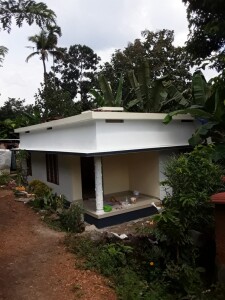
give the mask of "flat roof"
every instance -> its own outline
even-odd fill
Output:
[[[162,120],[166,117],[167,113],[146,113],[128,112],[96,111],[86,111],[81,114],[61,119],[47,122],[39,124],[15,129],[15,133],[20,133],[28,131],[34,131],[44,129],[51,127],[60,127],[67,126],[84,122],[99,120],[137,120],[147,120],[145,121],[152,120]],[[194,120],[190,115],[178,115],[173,117],[174,120]]]
[[[24,149],[30,152],[38,152],[53,153],[58,154],[75,155],[85,157],[105,156],[121,154],[136,153],[142,152],[161,151],[165,151],[173,149],[175,150],[186,149],[192,149],[192,146],[188,145],[180,145],[176,146],[169,146],[146,148],[127,149],[121,150],[106,151],[86,152],[76,152],[73,150],[67,151],[69,150],[61,150],[55,149],[50,150],[42,149]],[[10,150],[16,151],[23,150],[23,149],[24,148],[15,148]]]

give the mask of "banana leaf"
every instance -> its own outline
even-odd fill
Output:
[[[135,93],[137,98],[136,100],[137,100],[140,105],[141,103],[141,107],[143,107],[143,99],[142,94],[140,89],[140,85],[136,78],[136,77],[133,70],[129,70],[131,71],[128,71],[128,76],[131,86]]]
[[[164,118],[163,123],[166,124],[170,123],[170,120],[171,122],[173,116],[180,114],[189,114],[194,117],[200,118],[208,120],[213,119],[213,115],[201,109],[195,107],[191,107],[182,110],[178,110],[170,113]]]
[[[212,128],[218,124],[217,122],[209,122],[205,124],[200,126],[189,140],[189,144],[192,146],[196,146],[197,144],[201,143],[201,142],[203,138],[207,138],[209,133]]]
[[[189,104],[189,102],[188,100],[184,98],[183,94],[179,92],[175,86],[173,85],[171,81],[165,81],[167,82],[163,82],[163,84],[167,90],[170,100],[169,98],[168,102],[176,101],[175,102],[180,104],[181,105],[185,107]]]
[[[115,106],[119,106],[118,107],[122,106],[122,98],[123,84],[124,80],[123,79],[123,75],[121,74],[118,87],[117,90],[116,96],[114,102]]]
[[[99,84],[102,91],[105,102],[106,104],[107,102],[108,106],[113,106],[114,100],[114,98],[110,84],[108,83],[104,75],[102,74],[100,74],[98,80],[99,80]]]
[[[206,101],[208,98],[210,93],[208,85],[205,78],[203,74],[200,70],[198,70],[193,74],[192,83],[192,92],[194,103],[198,105],[205,105]]]
[[[94,90],[90,90],[90,94],[94,96],[95,97],[94,102],[96,103],[97,107],[101,107],[106,105],[105,104],[104,98],[98,91]]]

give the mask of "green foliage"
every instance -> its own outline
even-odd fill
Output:
[[[96,73],[100,59],[94,51],[89,47],[85,45],[76,44],[72,45],[68,48],[59,49],[64,53],[64,60],[58,60],[56,56],[55,60],[55,64],[52,68],[54,75],[54,81],[57,87],[70,94],[71,100],[76,99],[80,106],[82,111],[90,109],[92,106],[89,93],[91,89],[96,86],[97,80]]]
[[[200,276],[201,272],[205,271],[201,268],[194,268],[189,265],[185,263],[180,264],[176,264],[173,262],[169,263],[168,263],[162,275],[163,280],[167,283],[170,290],[170,293],[182,297],[185,293],[188,295],[196,295],[200,294],[203,289],[202,281]]]
[[[151,78],[150,66],[149,61],[145,59],[138,69],[137,72],[137,79],[133,70],[128,72],[128,76],[132,90],[135,92],[136,98],[130,101],[129,101],[127,105],[128,109],[135,107],[135,110],[143,112],[151,112],[155,113],[165,111],[171,111],[173,107],[186,107],[189,103],[179,91],[175,87],[169,79],[168,76],[164,76],[155,79]]]
[[[89,262],[87,266],[92,266],[106,276],[111,276],[115,275],[115,271],[119,269],[124,267],[129,264],[129,254],[131,254],[133,249],[129,246],[117,243],[112,243],[104,245],[99,249],[98,256],[93,259],[93,260]]]
[[[171,121],[173,116],[179,114],[189,114],[201,122],[200,126],[198,128],[194,134],[189,140],[189,143],[194,146],[200,143],[205,142],[208,137],[211,137],[213,142],[220,144],[225,144],[225,105],[224,101],[225,97],[225,91],[224,86],[225,78],[223,75],[215,78],[207,83],[201,71],[196,71],[193,76],[192,81],[192,97],[191,102],[194,103],[190,107],[172,112],[167,115],[164,120],[164,123],[167,124]]]
[[[132,270],[128,267],[125,267],[115,277],[116,289],[118,295],[118,299],[125,300],[148,300],[150,295],[151,294],[147,292],[148,290],[148,285],[146,281],[141,280],[137,273]]]
[[[200,58],[205,58],[210,56],[213,52],[218,54],[215,65],[218,71],[224,68],[224,52],[225,36],[224,31],[225,25],[224,16],[225,12],[225,8],[223,0],[212,1],[212,0],[199,1],[191,0],[182,0],[187,6],[187,16],[189,24],[189,39],[187,45],[187,50],[192,54],[194,59],[197,59],[197,64],[200,60]]]
[[[179,92],[187,90],[191,77],[189,70],[189,57],[185,49],[181,47],[174,47],[173,43],[174,37],[173,31],[163,29],[155,32],[146,30],[141,33],[142,36],[129,43],[124,49],[118,49],[113,53],[111,61],[104,64],[101,71],[110,83],[113,91],[118,87],[120,73],[124,76],[123,91],[123,97],[124,107],[126,107],[129,101],[135,99],[135,91],[130,92],[130,83],[128,75],[128,70],[133,70],[136,77],[142,67],[144,60],[147,60],[149,64],[150,75],[150,80],[153,81],[166,75],[169,75],[171,81],[175,83],[176,87]]]
[[[201,193],[204,195],[209,196],[218,190],[221,186],[221,181],[222,171],[219,165],[215,164],[212,159],[216,148],[212,145],[204,146],[200,145],[195,147],[194,150],[189,153],[179,155],[178,157],[173,157],[167,164],[165,168],[165,174],[167,177],[166,184],[173,188],[173,196],[182,195],[182,194],[187,195],[191,193]]]
[[[0,0],[0,22],[3,30],[11,31],[12,18],[15,18],[17,27],[21,27],[24,21],[29,25],[31,25],[35,22],[38,26],[42,28],[47,25],[53,23],[54,25],[56,15],[52,10],[48,8],[46,4],[42,2],[38,2],[31,0],[18,0],[20,1],[12,0],[6,1]]]
[[[121,73],[120,78],[116,94],[113,93],[111,86],[103,74],[100,74],[98,78],[99,83],[102,94],[100,93],[96,90],[91,90],[90,93],[95,97],[94,101],[97,107],[110,106],[108,107],[114,106],[119,107],[123,106],[122,96],[123,82],[123,77]]]
[[[60,219],[61,225],[63,229],[69,232],[78,233],[82,232],[84,230],[83,213],[83,209],[79,204],[74,203],[69,207],[71,208],[63,210],[61,214],[60,215]]]
[[[0,109],[1,120],[0,123],[0,138],[6,138],[10,139],[11,138],[13,139],[18,138],[18,134],[14,132],[14,128],[22,127],[38,123],[41,120],[37,118],[36,117],[36,121],[33,116],[35,111],[33,105],[24,105],[25,100],[22,100],[13,98],[9,98],[8,100],[4,102],[4,104]]]
[[[70,251],[75,254],[80,258],[82,258],[86,257],[87,259],[90,257],[95,256],[95,253],[99,251],[98,250],[97,243],[88,237],[86,236],[80,236],[78,237],[71,234],[69,235],[67,235],[65,239],[65,243]]]
[[[54,82],[48,81],[48,84],[46,85],[41,84],[41,89],[38,89],[38,93],[35,96],[35,107],[39,113],[40,117],[42,121],[47,121],[71,116],[80,113],[79,106],[73,102],[69,93],[55,86]]]
[[[37,179],[33,180],[29,183],[28,188],[29,192],[35,194],[37,198],[41,198],[48,197],[52,190],[49,186],[39,180],[35,180]]]
[[[213,146],[197,146],[192,152],[172,158],[167,164],[165,168],[165,174],[167,178],[162,185],[172,187],[173,194],[168,194],[164,201],[165,210],[161,214],[154,217],[157,222],[157,226],[154,230],[156,235],[159,240],[164,241],[172,246],[176,251],[176,261],[180,259],[180,254],[185,248],[194,254],[195,249],[192,245],[192,239],[190,233],[191,230],[196,230],[202,232],[208,232],[212,228],[214,223],[213,206],[210,200],[210,195],[224,188],[221,179],[223,173],[221,168],[217,164],[213,163],[212,158],[214,151]]]
[[[67,236],[66,243],[70,250],[74,253],[79,257],[87,259],[84,261],[85,268],[89,268],[94,269],[106,276],[108,276],[113,279],[117,292],[119,295],[119,299],[141,299],[143,292],[147,289],[147,284],[143,282],[141,277],[132,269],[135,263],[132,258],[134,253],[133,247],[122,243],[118,243],[110,242],[107,243],[103,240],[99,240],[97,241],[91,240],[89,236],[71,236]]]
[[[201,274],[204,270],[198,267],[199,247],[194,237],[195,233],[210,236],[214,223],[214,212],[212,203],[210,201],[210,195],[225,188],[222,183],[221,178],[223,173],[221,167],[214,163],[212,159],[215,151],[214,147],[212,146],[198,146],[191,152],[174,157],[169,161],[165,167],[165,175],[167,179],[163,183],[164,187],[172,187],[172,194],[168,193],[163,202],[164,208],[161,214],[154,216],[153,218],[157,225],[150,230],[158,242],[158,245],[154,245],[152,249],[153,259],[156,266],[159,266],[162,276],[161,275],[162,284],[166,283],[166,289],[168,294],[173,294],[180,299],[188,294],[188,299],[201,299],[198,297],[204,288],[204,282],[202,281]],[[191,295],[196,295],[192,298]]]
[[[5,173],[0,173],[0,185],[6,185],[10,182],[11,178],[9,174]]]

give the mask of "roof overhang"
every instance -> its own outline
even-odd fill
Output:
[[[98,111],[87,111],[78,115],[70,117],[52,121],[39,124],[15,129],[15,133],[21,133],[42,130],[50,128],[56,128],[68,126],[72,126],[80,123],[101,120],[127,120],[140,121],[159,120],[163,121],[167,114],[161,113],[137,113],[118,111],[120,112]],[[193,118],[189,115],[178,115],[173,117],[173,120],[193,121]]]

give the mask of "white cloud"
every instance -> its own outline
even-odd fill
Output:
[[[181,0],[94,0],[42,0],[56,13],[59,26],[61,26],[63,34],[59,41],[59,46],[66,47],[76,44],[84,44],[94,49],[104,62],[110,58],[115,49],[121,49],[125,47],[128,42],[140,37],[143,30],[147,29],[154,30],[166,28],[175,30],[175,45],[182,44],[186,41],[187,31],[186,10]],[[37,58],[32,58],[27,64],[25,61],[26,57],[33,51],[25,47],[30,44],[27,40],[28,36],[38,33],[41,30],[35,26],[30,27],[26,24],[21,28],[13,26],[11,34],[7,34],[1,31],[1,44],[7,46],[10,50],[0,71],[0,106],[8,97],[25,98],[28,103],[34,103],[34,96],[43,78],[43,73],[41,61]]]

